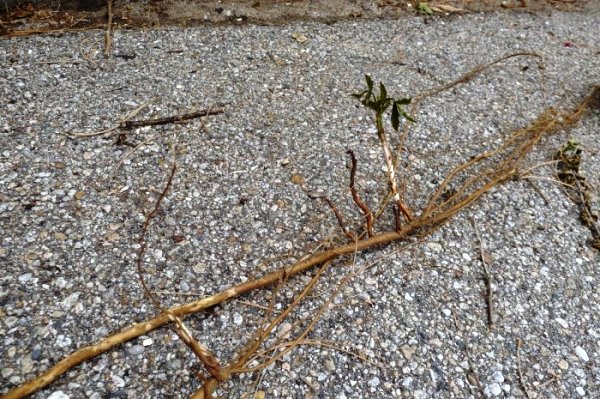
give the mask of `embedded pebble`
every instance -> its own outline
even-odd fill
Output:
[[[123,378],[115,374],[111,374],[111,379],[114,384],[117,388],[121,388],[125,386],[125,382]]]
[[[563,359],[561,359],[558,364],[560,369],[565,370],[567,370],[569,366],[568,362]]]
[[[581,346],[577,346],[575,349],[575,352],[578,357],[584,362],[588,362],[589,361],[589,357],[587,353]]]
[[[55,391],[46,398],[49,399],[70,399],[70,397],[61,391]]]
[[[239,313],[235,313],[233,316],[233,322],[234,324],[239,326],[240,325],[243,323],[243,318]]]
[[[555,318],[555,321],[559,324],[565,329],[568,329],[569,327],[569,325],[567,321],[561,318]]]
[[[501,394],[502,390],[501,386],[497,383],[493,383],[491,384],[486,386],[484,390],[484,393],[488,396],[497,396]]]
[[[142,345],[135,345],[129,348],[128,349],[128,353],[131,355],[138,355],[144,352],[145,350],[144,346]]]
[[[495,382],[500,383],[504,382],[504,377],[501,371],[497,371],[492,374],[491,380]]]
[[[368,385],[371,387],[375,387],[379,386],[380,382],[380,379],[377,377],[373,377],[368,381]]]

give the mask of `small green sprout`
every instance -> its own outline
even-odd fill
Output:
[[[367,89],[359,93],[353,94],[353,97],[359,100],[364,106],[373,110],[376,114],[376,122],[378,130],[383,129],[383,115],[388,108],[392,107],[391,118],[392,127],[396,130],[398,130],[401,116],[410,121],[415,122],[415,119],[410,116],[402,107],[411,103],[411,98],[403,98],[397,100],[388,96],[387,91],[383,83],[379,82],[379,92],[378,94],[374,92],[374,84],[372,79],[369,75],[365,75],[365,79],[367,84]]]

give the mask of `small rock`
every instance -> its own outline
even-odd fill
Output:
[[[430,242],[425,245],[434,252],[441,252],[443,248],[442,249],[442,245],[436,242]]]
[[[501,371],[497,371],[492,374],[491,380],[495,382],[500,383],[504,382],[504,377]]]
[[[121,388],[125,386],[125,382],[123,378],[115,374],[114,373],[111,377],[112,381],[116,387]]]
[[[179,359],[175,359],[168,363],[168,368],[172,370],[178,370],[182,368],[182,361]]]
[[[372,387],[376,387],[379,386],[380,382],[380,379],[378,377],[374,377],[368,381],[368,385]]]
[[[240,325],[243,323],[243,318],[239,313],[235,313],[233,316],[233,320],[234,324],[239,326]]]
[[[149,346],[153,344],[153,340],[150,338],[146,338],[148,339],[143,340],[142,345],[145,346]]]
[[[555,321],[559,324],[565,329],[568,329],[569,327],[569,325],[567,321],[561,318],[555,318]]]
[[[323,372],[322,372],[318,374],[317,379],[320,383],[321,382],[327,379],[327,374]]]
[[[444,315],[449,317],[449,315],[450,317],[452,313],[450,309],[445,308],[445,309],[442,310],[442,311]]]
[[[326,369],[330,372],[334,372],[336,368],[335,365],[334,361],[331,359],[327,359],[324,364]]]
[[[4,324],[9,328],[13,327],[18,322],[18,318],[14,316],[10,316],[5,319],[4,320]]]
[[[291,332],[292,326],[290,323],[284,323],[280,325],[278,329],[277,336],[278,338],[283,339],[287,338]]]
[[[49,395],[47,399],[70,399],[68,395],[65,394],[61,391],[56,391]]]
[[[486,396],[497,396],[501,394],[502,392],[501,386],[497,383],[493,383],[485,387],[484,392]]]
[[[576,392],[581,396],[585,396],[585,394],[586,394],[584,389],[582,389],[584,388],[579,386],[577,387],[576,388]]]
[[[18,279],[20,283],[26,283],[31,280],[32,276],[32,274],[30,273],[26,273],[19,276]]]
[[[134,345],[128,349],[128,353],[131,355],[138,355],[144,352],[145,350],[144,346],[142,345]]]
[[[585,362],[587,362],[589,361],[589,357],[586,352],[581,346],[577,346],[575,349],[575,352],[580,359]]]
[[[416,350],[414,347],[407,345],[403,345],[401,348],[401,350],[404,356],[407,360],[411,360]]]
[[[422,390],[416,390],[413,395],[415,399],[425,399],[428,397],[426,391]]]
[[[437,347],[441,347],[443,346],[443,342],[440,339],[436,338],[432,338],[428,343],[432,345]]]
[[[24,375],[25,374],[32,372],[33,368],[33,362],[30,356],[29,355],[25,355],[20,359],[21,371]]]
[[[558,364],[559,368],[563,370],[567,370],[569,366],[568,362],[563,359],[561,359]]]
[[[66,348],[70,346],[72,342],[72,341],[69,337],[65,337],[65,336],[61,334],[57,336],[56,341],[57,346],[61,348]]]
[[[402,386],[406,387],[404,388],[408,388],[412,385],[413,379],[412,377],[406,377],[402,382]]]
[[[41,350],[36,348],[36,349],[33,350],[31,354],[31,359],[34,360],[38,360],[42,357],[41,354]]]
[[[14,373],[14,370],[11,368],[3,368],[0,373],[2,377],[2,378],[7,379]]]

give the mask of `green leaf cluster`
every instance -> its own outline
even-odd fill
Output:
[[[361,102],[366,107],[375,111],[377,120],[381,119],[386,110],[392,107],[391,118],[392,127],[396,130],[398,130],[400,122],[400,116],[410,121],[415,122],[415,119],[408,114],[403,108],[403,106],[410,104],[412,100],[411,98],[407,98],[395,99],[388,96],[385,86],[381,81],[379,84],[379,94],[374,89],[374,83],[372,79],[369,75],[365,75],[367,89],[359,93],[352,94],[352,96]]]

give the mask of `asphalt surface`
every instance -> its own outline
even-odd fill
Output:
[[[515,52],[533,52],[543,57],[513,57],[418,105],[400,165],[409,206],[417,211],[452,167],[497,144],[549,107],[565,109],[579,101],[600,78],[600,9],[581,13],[554,12],[466,14],[435,18],[415,17],[326,24],[304,22],[280,26],[228,26],[114,32],[113,57],[104,59],[102,30],[0,40],[0,232],[0,245],[0,392],[4,393],[44,370],[74,350],[157,313],[140,288],[134,263],[143,219],[161,193],[173,159],[179,166],[173,185],[149,231],[145,267],[148,283],[166,306],[183,303],[253,278],[299,257],[322,241],[343,242],[335,217],[323,202],[309,199],[296,183],[301,177],[310,190],[327,194],[351,222],[361,217],[349,198],[346,149],[354,149],[358,159],[357,183],[365,200],[375,208],[386,188],[382,158],[371,116],[349,95],[363,88],[364,73],[384,83],[394,97],[414,96],[457,78],[474,67]],[[267,398],[416,398],[521,397],[538,398],[596,397],[600,389],[600,254],[589,245],[591,231],[580,222],[578,209],[556,182],[553,163],[532,169],[531,177],[502,184],[424,240],[378,248],[338,261],[304,305],[277,332],[281,339],[297,320],[302,327],[349,271],[361,271],[340,292],[302,346],[264,370],[232,379],[216,392],[223,397],[242,398],[264,392]],[[172,331],[163,327],[75,368],[33,398],[169,398],[189,396],[198,387],[197,362]],[[263,290],[185,320],[195,336],[223,360],[231,359],[260,321],[270,293]],[[600,119],[593,112],[571,130],[542,140],[527,160],[531,166],[547,162],[568,139],[577,140],[582,151],[581,172],[590,184],[593,208],[600,209]],[[163,117],[224,104],[224,114],[135,131],[126,138],[131,145],[146,143],[121,163],[133,147],[116,144],[116,134],[74,140],[69,134],[105,130],[151,99],[135,118]],[[479,233],[492,278],[495,328],[488,332]],[[276,309],[281,309],[310,277],[294,277],[279,293]],[[389,215],[385,214],[379,228],[390,227]]]

